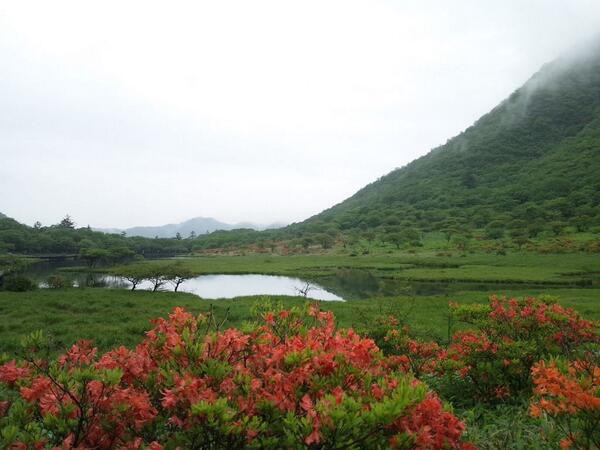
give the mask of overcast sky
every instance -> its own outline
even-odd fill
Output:
[[[197,216],[210,216],[225,221],[299,221],[339,202],[378,177],[405,164],[462,131],[523,83],[543,64],[600,30],[600,0],[399,1],[303,0],[245,1],[46,1],[7,0],[0,3],[0,211],[30,225],[37,220],[48,226],[68,213],[81,225],[125,227],[176,222]]]

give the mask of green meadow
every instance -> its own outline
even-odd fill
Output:
[[[257,273],[303,277],[329,288],[328,282],[343,273],[351,279],[367,272],[381,284],[397,281],[385,295],[350,299],[345,302],[320,302],[323,309],[333,311],[340,326],[367,329],[373,317],[383,314],[391,314],[402,318],[418,335],[442,341],[448,338],[448,302],[468,303],[485,302],[492,294],[509,296],[548,295],[558,297],[563,305],[575,308],[586,318],[600,320],[600,290],[598,286],[600,257],[581,254],[554,255],[518,254],[514,253],[505,255],[471,254],[464,256],[438,256],[430,251],[415,255],[400,253],[351,257],[341,254],[289,256],[261,255],[198,257],[181,258],[176,261],[197,274],[227,273],[232,274]],[[43,330],[52,337],[54,349],[59,351],[79,339],[91,339],[103,350],[119,345],[133,346],[140,341],[153,318],[166,315],[174,306],[182,306],[197,314],[213,308],[218,317],[226,319],[226,326],[239,326],[245,321],[257,321],[256,306],[268,302],[280,302],[285,306],[302,305],[309,300],[301,297],[268,297],[262,296],[215,300],[203,299],[188,293],[134,291],[98,288],[71,288],[67,289],[40,289],[24,293],[0,292],[0,349],[9,353],[17,351],[20,339],[32,331]],[[414,295],[400,287],[405,280],[433,281],[449,291],[434,295]],[[174,263],[161,260],[136,263],[148,266]],[[118,273],[122,268],[114,268],[113,272]]]
[[[241,274],[254,273],[296,276],[311,278],[332,275],[343,269],[355,269],[371,271],[375,276],[407,280],[451,282],[457,281],[564,285],[592,285],[600,281],[600,256],[591,254],[555,254],[547,255],[524,252],[515,252],[502,255],[479,253],[456,253],[425,251],[416,254],[401,252],[384,253],[361,256],[350,256],[341,252],[337,253],[283,256],[274,254],[258,254],[238,256],[196,256],[176,259],[179,263],[191,270],[196,274]],[[136,264],[147,265],[158,265],[165,264],[164,260],[153,260]],[[118,274],[120,268],[116,267],[110,271]]]

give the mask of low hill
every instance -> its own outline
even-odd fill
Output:
[[[203,217],[196,217],[180,223],[174,224],[168,224],[160,226],[139,226],[123,229],[112,228],[108,229],[97,228],[94,230],[109,233],[120,233],[125,232],[127,236],[136,236],[152,238],[156,237],[163,238],[175,238],[178,232],[182,238],[186,238],[192,235],[198,236],[220,230],[248,229],[261,230],[275,228],[282,226],[281,224],[259,225],[248,222],[233,224],[224,223],[213,218]]]
[[[109,250],[113,256],[122,256],[124,260],[136,254],[147,256],[169,256],[189,252],[192,245],[192,240],[158,239],[151,239],[140,237],[126,237],[116,234],[108,234],[95,231],[88,227],[75,228],[73,224],[63,221],[58,224],[47,226],[38,225],[31,227],[10,218],[0,218],[0,254],[9,253],[21,255],[47,256],[74,255],[89,250]]]
[[[600,226],[600,41],[590,47],[576,51],[546,65],[519,89],[468,129],[426,155],[370,184],[345,201],[301,223],[291,225],[288,230],[298,233],[308,232],[384,230],[388,232],[410,227],[422,230],[485,229],[492,236],[512,230],[534,236],[544,230],[552,230],[559,235],[567,227],[574,227],[581,231]]]

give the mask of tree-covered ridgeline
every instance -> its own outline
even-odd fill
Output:
[[[11,218],[0,218],[0,254],[7,253],[38,256],[55,255],[68,255],[79,256],[86,260],[91,267],[100,262],[122,262],[137,255],[146,256],[169,256],[189,252],[191,248],[191,240],[163,239],[153,239],[138,237],[129,237],[118,234],[110,234],[94,231],[89,227],[82,227],[78,228],[70,217],[66,216],[59,224],[44,226],[38,222],[32,227],[22,224]]]
[[[569,226],[583,233],[600,225],[600,93],[600,44],[590,53],[565,57],[545,66],[517,91],[461,134],[401,169],[397,169],[361,190],[345,201],[301,223],[290,226],[290,232],[297,231],[323,232],[331,229],[343,231],[383,229],[393,232],[411,227],[423,230],[457,231],[484,230],[490,239],[506,235],[531,238],[546,230],[559,236]]]
[[[497,243],[519,249],[530,248],[544,252],[567,251],[600,251],[600,109],[600,44],[583,54],[568,55],[545,66],[523,86],[461,134],[404,167],[395,170],[359,191],[349,199],[304,221],[281,229],[258,232],[251,230],[221,231],[202,236],[193,244],[195,249],[230,248],[244,246],[267,250],[282,241],[292,248],[320,247],[326,249],[338,244],[351,246],[358,241],[387,243],[394,247],[419,246],[427,232],[441,234],[455,249],[464,250],[475,242]],[[569,241],[568,236],[586,236],[587,243]]]

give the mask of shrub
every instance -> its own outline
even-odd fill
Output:
[[[459,331],[453,335],[447,348],[432,342],[425,342],[411,338],[407,328],[390,328],[386,335],[384,349],[397,357],[404,368],[419,377],[423,377],[447,399],[461,403],[515,400],[519,394],[529,393],[532,387],[530,372],[533,365],[541,359],[561,355],[575,358],[586,345],[600,343],[599,323],[582,319],[573,309],[564,308],[550,298],[527,298],[522,300],[491,297],[488,305],[450,305],[451,320],[466,323],[471,329]]]
[[[7,443],[18,447],[56,445],[65,448],[200,448],[412,448],[429,449],[474,448],[460,441],[464,426],[426,386],[403,372],[394,358],[386,358],[372,341],[361,337],[351,330],[336,330],[332,314],[310,308],[308,318],[294,310],[264,313],[264,324],[222,331],[209,328],[216,321],[208,315],[194,316],[176,307],[167,319],[157,319],[143,342],[134,351],[122,347],[100,356],[89,342],[80,342],[55,361],[44,359],[39,350],[44,345],[39,333],[27,342],[31,352],[23,361],[9,361],[0,367],[0,380],[10,392],[0,408],[0,428]]]
[[[570,361],[556,359],[549,362],[541,361],[532,368],[532,375],[535,386],[533,399],[531,405],[531,415],[535,417],[546,415],[554,420],[558,428],[565,436],[561,443],[561,448],[600,448],[600,372],[600,366],[597,361],[592,363],[592,357],[580,360]]]
[[[591,241],[590,241],[585,245],[584,250],[589,253],[600,253],[600,239],[596,239]]]
[[[18,292],[23,292],[32,290],[36,288],[35,284],[32,280],[28,278],[23,276],[13,275],[5,278],[3,285],[3,289],[7,291]]]
[[[479,400],[509,399],[512,395],[531,390],[530,368],[541,359],[558,355],[574,356],[584,344],[600,342],[598,323],[583,319],[572,309],[562,307],[551,299],[543,300],[530,297],[522,300],[501,298],[492,296],[488,307],[451,305],[451,311],[456,319],[475,326],[475,330],[463,331],[455,334],[443,358],[442,370],[456,373],[471,382]]]
[[[49,277],[48,277],[46,281],[46,284],[48,288],[53,289],[60,289],[68,287],[72,287],[72,283],[63,277],[59,275],[53,275]]]
[[[398,355],[397,361],[405,371],[409,371],[417,377],[435,372],[436,371],[437,363],[443,354],[442,348],[435,342],[429,342],[416,339],[410,337],[410,329],[406,324],[401,327],[397,327],[387,330],[383,339],[381,346],[388,354],[394,355]],[[386,323],[393,327],[400,324],[399,322],[390,317]]]

